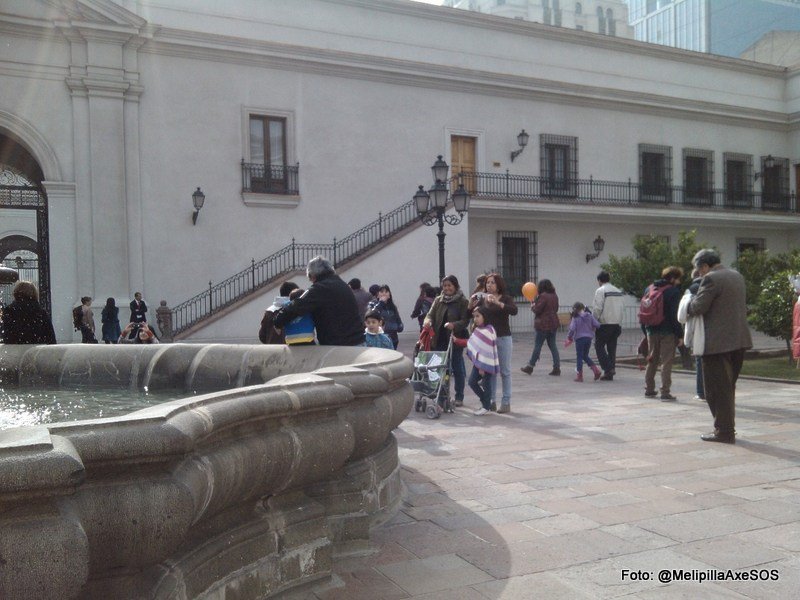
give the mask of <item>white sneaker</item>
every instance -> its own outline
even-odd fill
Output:
[[[472,413],[476,416],[482,416],[487,414],[491,411],[486,410],[486,409],[482,407],[476,410]]]

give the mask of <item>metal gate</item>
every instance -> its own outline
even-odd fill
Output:
[[[34,210],[36,215],[36,227],[37,241],[36,246],[39,296],[41,306],[52,316],[51,307],[48,208],[45,191],[41,185],[30,181],[21,173],[6,165],[0,165],[0,210],[4,208]]]

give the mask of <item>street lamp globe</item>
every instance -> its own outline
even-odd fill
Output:
[[[423,215],[427,213],[429,209],[430,201],[430,195],[425,191],[423,186],[419,185],[417,192],[413,196],[418,214]]]
[[[458,214],[462,215],[468,211],[470,197],[463,184],[459,184],[458,188],[452,196],[454,207]]]
[[[445,182],[447,179],[449,168],[448,164],[444,161],[442,155],[438,155],[437,159],[431,168],[433,176],[434,181],[440,181]]]

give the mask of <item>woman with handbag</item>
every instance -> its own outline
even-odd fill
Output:
[[[467,329],[470,319],[467,300],[460,288],[458,280],[454,275],[448,275],[441,281],[442,293],[436,297],[424,321],[424,326],[432,329],[431,349],[437,351],[447,351],[451,336],[465,340],[468,336]],[[463,403],[466,378],[466,371],[463,356],[464,346],[454,343],[451,349],[451,366],[454,383],[454,405],[460,407]]]

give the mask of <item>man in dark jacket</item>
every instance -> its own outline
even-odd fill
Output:
[[[645,397],[655,397],[657,393],[655,387],[655,374],[660,363],[661,367],[661,381],[660,396],[661,400],[667,402],[676,400],[675,396],[670,393],[671,385],[671,371],[676,348],[682,344],[683,330],[677,319],[677,313],[681,295],[679,287],[684,271],[678,267],[670,266],[663,269],[662,278],[656,281],[644,291],[646,296],[651,287],[669,286],[663,293],[663,321],[659,324],[645,327],[649,349],[645,377]]]
[[[312,284],[301,297],[287,304],[275,315],[274,326],[280,328],[296,317],[310,313],[314,321],[319,345],[360,346],[365,344],[364,326],[362,317],[358,312],[356,300],[350,288],[336,273],[330,262],[318,255],[307,264],[307,275]]]
[[[752,340],[746,317],[745,280],[737,271],[722,266],[718,252],[712,249],[702,249],[694,256],[693,263],[703,277],[696,295],[689,301],[688,312],[689,316],[703,315],[705,340],[702,356],[702,364],[705,398],[714,419],[714,431],[700,437],[704,441],[735,444],[735,388],[744,358],[745,350],[752,347]]]
[[[134,295],[134,300],[130,302],[130,322],[135,323],[147,322],[146,313],[148,309],[146,303],[143,301],[141,292],[136,292]]]

